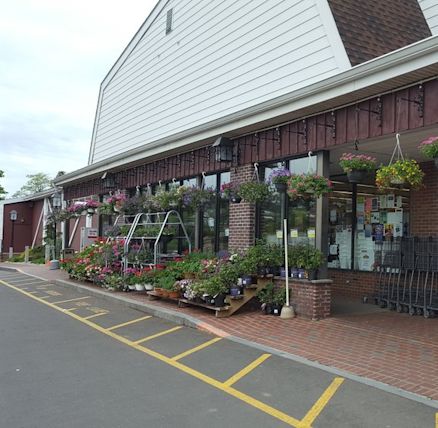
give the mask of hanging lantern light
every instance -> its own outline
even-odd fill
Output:
[[[102,180],[103,188],[108,190],[113,189],[116,187],[115,180],[115,175],[112,173],[105,172],[102,176]]]
[[[218,162],[231,162],[233,159],[234,142],[227,137],[221,136],[216,140],[212,146],[215,151],[215,160]]]

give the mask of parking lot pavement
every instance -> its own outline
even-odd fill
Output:
[[[195,401],[204,403],[207,412],[221,414],[220,418],[210,417],[207,424],[213,427],[238,425],[272,427],[283,426],[308,427],[438,427],[436,420],[437,409],[432,406],[395,395],[361,383],[337,377],[328,372],[261,351],[257,349],[156,318],[132,308],[78,290],[56,286],[46,281],[15,272],[0,271],[0,306],[8,304],[8,311],[0,310],[0,322],[2,334],[9,338],[7,327],[12,321],[11,305],[26,305],[26,313],[35,318],[33,325],[38,328],[37,318],[51,313],[50,321],[44,320],[52,335],[62,334],[67,342],[70,337],[80,354],[82,346],[92,346],[95,350],[87,350],[91,359],[104,348],[106,355],[119,359],[121,364],[128,364],[133,352],[146,360],[145,366],[135,368],[139,378],[148,379],[141,390],[147,398],[145,403],[155,406],[154,412],[145,415],[143,426],[160,427],[187,426],[204,426],[206,414],[183,416],[170,412],[155,399],[158,394],[184,407]],[[3,414],[17,405],[9,406],[7,386],[0,396],[0,408]],[[150,397],[150,368],[163,373],[153,386],[154,397]],[[120,379],[110,387],[129,394],[129,385]],[[68,335],[68,329],[79,326],[88,339],[79,341],[76,333]],[[13,419],[20,427],[43,426],[23,423],[20,419]],[[5,371],[0,357],[0,374]],[[110,411],[106,416],[102,413],[103,420],[110,416]],[[117,426],[109,424],[88,426]],[[26,334],[19,330],[14,334]],[[34,388],[30,382],[26,387]],[[135,409],[143,415],[143,410]]]

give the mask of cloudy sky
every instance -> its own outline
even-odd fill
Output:
[[[151,11],[158,0],[77,0],[73,1],[47,0],[22,0],[10,1],[2,0],[1,4],[0,23],[0,170],[4,171],[6,177],[0,182],[11,195],[26,182],[26,175],[42,171],[54,177],[60,169],[68,172],[86,165],[100,83],[127,44]]]

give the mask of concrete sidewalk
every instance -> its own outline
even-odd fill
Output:
[[[298,361],[325,369],[332,372],[376,387],[421,401],[421,397],[434,400],[430,403],[438,407],[438,359],[438,320],[415,317],[379,309],[373,306],[359,304],[337,308],[333,317],[320,321],[310,321],[299,318],[284,321],[278,317],[266,316],[258,312],[244,312],[225,319],[216,319],[211,312],[196,307],[178,308],[173,302],[157,301],[150,301],[144,292],[115,293],[87,284],[69,280],[65,272],[59,270],[51,271],[47,266],[13,263],[1,263],[0,268],[11,268],[55,282],[63,286],[75,287],[91,293],[98,294],[163,318],[192,327],[209,331],[215,334]]]

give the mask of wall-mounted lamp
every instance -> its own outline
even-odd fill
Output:
[[[61,195],[57,190],[52,196],[52,204],[53,208],[61,208],[62,204],[62,199]]]
[[[104,189],[109,189],[107,190],[113,189],[116,187],[115,180],[115,175],[112,173],[105,172],[102,176],[103,186]]]
[[[214,142],[212,146],[215,151],[215,160],[218,162],[231,162],[233,159],[234,142],[228,138],[221,136]]]

